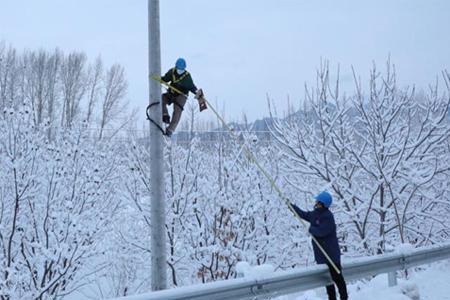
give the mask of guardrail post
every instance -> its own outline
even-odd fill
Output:
[[[388,275],[388,286],[391,287],[396,286],[397,284],[397,282],[396,271],[392,271],[394,272],[389,272]]]

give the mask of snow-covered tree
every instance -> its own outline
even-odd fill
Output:
[[[124,100],[126,95],[127,83],[123,67],[116,64],[105,70],[101,58],[97,58],[94,63],[90,64],[85,54],[76,52],[65,54],[57,48],[53,53],[44,50],[19,52],[11,46],[7,48],[4,43],[0,43],[0,109],[13,107],[17,108],[25,104],[31,107],[34,122],[36,126],[46,125],[49,139],[51,139],[54,127],[70,127],[81,122],[89,124],[92,135],[101,138],[105,136],[105,130],[112,130],[115,135],[117,128],[121,128],[129,121],[126,117],[128,112]],[[125,119],[118,122],[123,116]],[[114,134],[108,134],[109,138]]]
[[[442,213],[449,204],[441,199],[442,187],[449,183],[448,166],[442,163],[448,156],[449,121],[448,117],[449,95],[441,96],[433,89],[427,99],[417,99],[414,95],[414,90],[401,90],[397,87],[394,68],[388,63],[386,75],[382,76],[374,69],[371,74],[369,94],[364,94],[360,82],[356,79],[356,94],[351,97],[339,94],[339,80],[333,88],[329,79],[329,68],[325,63],[318,73],[318,86],[314,90],[306,89],[308,110],[275,122],[272,131],[279,148],[284,154],[282,165],[285,181],[306,196],[324,189],[330,190],[335,196],[341,240],[345,251],[376,253],[384,252],[386,243],[410,242],[419,244],[437,242],[435,234],[449,230]],[[430,230],[422,231],[424,223],[431,225]]]
[[[1,299],[57,299],[88,283],[89,275],[86,270],[94,272],[103,267],[95,264],[95,260],[105,251],[101,242],[105,235],[109,233],[119,202],[116,191],[117,179],[116,161],[117,157],[111,149],[103,149],[91,143],[82,131],[56,132],[54,141],[49,142],[46,137],[45,130],[41,131],[36,129],[30,108],[25,106],[19,110],[5,110],[3,118],[0,122],[0,200],[0,262],[1,268],[0,279]]]

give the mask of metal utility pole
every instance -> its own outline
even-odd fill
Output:
[[[153,291],[167,289],[166,250],[165,227],[165,197],[164,193],[165,189],[164,176],[164,157],[163,136],[160,130],[154,124],[150,123],[150,168],[151,172],[150,177],[151,202],[151,283]],[[161,89],[160,83],[150,78],[152,75],[160,76],[161,72],[160,33],[159,0],[148,0],[148,10],[149,54],[149,99],[150,103],[157,102],[161,102]],[[150,117],[162,126],[162,113],[161,104],[150,107]]]

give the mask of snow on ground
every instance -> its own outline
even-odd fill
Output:
[[[354,300],[434,300],[450,300],[450,261],[446,261],[426,266],[425,270],[411,272],[407,280],[399,278],[398,285],[389,289],[387,275],[384,274],[377,276],[369,282],[365,283],[360,281],[355,283],[349,284],[349,299]],[[321,300],[328,299],[326,295],[325,288],[321,288],[294,295],[286,296],[276,298],[276,300]]]
[[[267,274],[272,273],[276,270],[275,269],[272,265],[268,264],[265,264],[257,266],[252,266],[247,262],[241,261],[243,262],[238,262],[236,266],[236,271],[238,275],[238,277],[245,277],[258,278]]]
[[[387,274],[382,274],[369,281],[359,281],[348,284],[349,300],[450,300],[450,260],[432,264],[432,265],[423,266],[423,269],[415,271],[410,270],[408,279],[399,279],[397,286],[390,288],[388,286]],[[258,278],[274,272],[274,268],[270,265],[252,266],[245,262],[242,262],[237,265],[237,270],[243,277],[254,278]],[[321,288],[296,294],[278,297],[273,300],[324,300],[328,299],[326,295],[325,288]],[[63,299],[68,300],[76,300],[93,299],[83,296],[77,292]]]

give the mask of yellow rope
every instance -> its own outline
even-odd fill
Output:
[[[240,141],[238,137],[235,133],[233,129],[229,126],[221,116],[214,108],[208,100],[204,99],[208,106],[213,112],[224,126],[242,146],[248,158],[253,161],[263,174],[270,183],[272,187],[276,190],[283,202],[287,205],[289,209],[305,228],[307,230],[307,225],[303,219],[296,213],[289,200],[285,197],[273,178],[270,175],[261,165],[258,161],[253,153],[244,143]],[[342,273],[332,260],[323,248],[315,237],[308,232],[312,239],[338,274]],[[184,94],[180,90],[163,81],[159,76],[151,76],[151,79],[158,81],[165,86],[170,89],[180,94]]]

